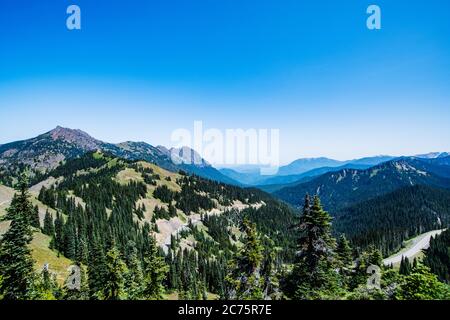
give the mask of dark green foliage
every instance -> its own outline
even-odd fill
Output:
[[[98,299],[103,296],[99,293],[101,293],[104,286],[104,280],[106,276],[107,272],[107,265],[106,258],[104,250],[101,245],[100,246],[96,240],[94,242],[89,253],[88,270],[87,268],[88,275],[88,279],[89,295],[91,299]]]
[[[43,233],[47,235],[52,236],[54,235],[55,229],[52,216],[49,212],[47,210],[44,218],[44,225],[42,231]]]
[[[412,267],[412,266],[408,258],[409,257],[402,257],[402,259],[400,265],[399,273],[403,275],[408,275],[411,273]]]
[[[350,267],[353,262],[352,253],[352,249],[349,242],[346,238],[344,234],[342,234],[339,238],[337,243],[336,250],[337,256],[340,262],[342,267]]]
[[[127,272],[127,268],[126,265],[121,258],[119,250],[113,244],[110,250],[106,254],[106,266],[104,275],[103,282],[100,292],[100,298],[107,300],[119,300],[124,299],[126,294],[125,289],[125,276]]]
[[[174,198],[175,194],[175,192],[174,192],[167,187],[166,185],[164,185],[156,187],[153,193],[153,196],[158,199],[165,203],[171,203]]]
[[[297,244],[298,248],[298,252],[294,267],[287,284],[287,294],[296,299],[314,299],[332,298],[338,292],[338,275],[335,270],[337,262],[335,260],[335,240],[331,234],[331,218],[328,213],[323,210],[318,197],[314,197],[313,204],[311,204],[308,194],[305,199],[302,216],[297,227],[299,235]]]
[[[418,266],[411,271],[410,274],[404,277],[401,282],[395,293],[395,298],[401,300],[440,300],[438,299],[446,300],[450,299],[450,287],[441,282],[439,282],[437,276],[429,271],[431,270],[422,264],[418,264]]]
[[[6,220],[11,220],[10,227],[0,240],[0,275],[2,278],[0,289],[0,295],[3,295],[4,299],[19,300],[25,299],[29,297],[32,281],[34,276],[33,271],[33,261],[31,256],[31,252],[28,246],[32,239],[32,233],[31,225],[33,218],[34,210],[29,200],[28,187],[28,181],[23,174],[16,188],[17,191],[7,211]]]
[[[426,250],[426,254],[424,260],[424,264],[430,267],[431,271],[437,275],[441,281],[445,281],[448,285],[450,282],[450,230],[448,229],[430,240],[430,247]]]
[[[154,213],[152,217],[153,222],[154,222],[159,219],[163,219],[170,220],[170,218],[178,216],[177,215],[176,210],[172,204],[169,205],[169,210],[167,210],[163,207],[155,206]]]
[[[423,186],[414,186],[401,189],[387,195],[364,202],[342,210],[337,213],[333,225],[336,233],[345,233],[353,245],[363,248],[374,245],[381,250],[384,255],[388,255],[397,251],[401,248],[403,241],[422,233],[432,230],[440,229],[450,223],[450,191]]]
[[[31,224],[32,227],[36,228],[40,228],[40,226],[39,211],[38,206],[34,206],[33,211],[32,219]]]
[[[244,234],[243,247],[231,262],[229,267],[230,271],[226,278],[226,280],[229,286],[225,296],[227,299],[250,300],[259,300],[263,299],[263,291],[264,279],[261,274],[261,266],[264,258],[262,245],[256,230],[256,226],[247,219],[244,219],[242,226]]]
[[[281,199],[296,206],[300,206],[300,200],[306,193],[313,194],[320,188],[320,196],[326,210],[328,210],[333,216],[339,209],[351,206],[357,203],[364,201],[393,192],[399,189],[413,185],[423,185],[440,188],[450,189],[450,167],[432,164],[428,161],[416,158],[401,158],[383,163],[365,170],[345,169],[335,172],[327,173],[307,182],[284,188],[274,193]]]
[[[129,241],[126,252],[125,260],[128,270],[125,276],[126,289],[127,299],[134,300],[141,299],[143,296],[144,283],[144,279],[141,260],[139,259],[138,252],[135,245],[133,241]]]
[[[165,281],[169,268],[165,263],[164,258],[160,256],[156,242],[154,238],[150,236],[149,241],[145,252],[144,263],[143,295],[144,295],[146,299],[151,299],[158,300],[163,298],[163,294],[164,290],[163,282]]]

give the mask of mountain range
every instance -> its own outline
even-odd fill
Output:
[[[354,246],[363,248],[374,245],[388,255],[400,249],[404,241],[416,235],[436,229],[446,228],[450,222],[450,157],[448,153],[433,153],[408,157],[379,156],[345,161],[339,161],[327,158],[299,159],[281,168],[278,175],[257,180],[257,167],[226,169],[216,169],[193,150],[186,147],[177,149],[131,141],[115,144],[101,141],[80,130],[59,127],[31,139],[0,145],[0,216],[5,214],[14,194],[13,186],[20,170],[28,168],[32,175],[30,192],[39,217],[41,229],[33,245],[36,252],[44,252],[42,263],[51,258],[62,275],[70,261],[60,259],[50,245],[51,237],[45,233],[45,218],[57,220],[61,211],[69,238],[80,237],[74,245],[63,242],[55,244],[65,258],[72,259],[85,249],[81,244],[88,242],[86,230],[95,226],[97,241],[106,244],[111,236],[118,237],[121,250],[126,251],[129,239],[136,239],[139,251],[146,240],[143,233],[153,223],[157,241],[165,253],[194,250],[206,261],[212,256],[220,257],[209,270],[211,278],[216,278],[215,270],[223,270],[228,262],[228,258],[241,244],[242,232],[239,228],[245,216],[251,219],[266,236],[270,237],[281,250],[284,261],[291,261],[295,255],[294,242],[298,210],[303,205],[306,194],[318,195],[324,207],[333,217],[333,232],[337,235],[345,233]],[[219,294],[218,284],[224,280],[220,277],[208,283],[212,293]],[[256,188],[243,187],[242,179],[246,179],[249,186],[253,176]],[[0,221],[0,235],[8,229],[8,224]],[[175,264],[175,255],[168,254],[168,265]],[[179,273],[172,271],[175,279]]]
[[[221,173],[210,165],[195,152],[186,147],[178,149],[168,149],[162,146],[155,147],[145,142],[134,142],[130,141],[116,144],[109,143],[98,140],[81,130],[64,128],[59,126],[54,129],[31,139],[0,145],[0,180],[11,186],[11,178],[15,175],[25,166],[29,167],[36,176],[55,168],[63,161],[80,156],[89,151],[99,150],[124,159],[133,160],[145,160],[167,170],[175,172],[181,170],[214,180],[230,184],[238,185],[239,183]],[[199,161],[190,164],[187,154]],[[172,154],[176,155],[176,162],[172,161]]]
[[[332,211],[391,192],[403,187],[417,185],[424,185],[442,188],[450,188],[450,167],[448,164],[449,157],[435,158],[431,159],[414,157],[404,157],[388,161],[364,170],[352,169],[342,169],[338,171],[326,173],[306,182],[283,188],[273,192],[276,196],[295,206],[301,205],[303,198],[306,194],[315,194],[319,195],[326,209]]]

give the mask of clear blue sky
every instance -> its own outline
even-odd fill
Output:
[[[412,154],[433,151],[450,151],[450,2],[446,0],[413,1],[349,0],[342,1],[298,0],[156,0],[148,1],[64,0],[1,0],[0,5],[0,143],[31,137],[60,125],[84,130],[104,141],[142,140],[155,145],[171,145],[170,134],[176,128],[192,128],[194,120],[202,120],[206,128],[280,128],[281,160],[287,162],[299,157],[326,156],[342,159],[379,154]],[[69,4],[79,4],[82,15],[82,31],[70,31],[65,28],[66,9]],[[382,9],[382,30],[372,32],[366,28],[366,8],[374,2]]]

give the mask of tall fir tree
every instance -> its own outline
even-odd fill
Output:
[[[49,211],[47,210],[44,218],[44,222],[42,232],[47,235],[52,236],[54,235],[55,230],[53,220],[53,218]]]
[[[106,258],[103,247],[97,240],[93,240],[93,244],[89,253],[89,259],[87,271],[88,275],[88,281],[89,295],[90,299],[96,300],[101,298],[101,291],[103,287],[107,271]]]
[[[163,284],[167,276],[169,269],[165,262],[163,257],[160,256],[157,244],[155,239],[153,236],[149,236],[149,242],[145,251],[144,252],[144,285],[143,296],[147,299],[155,300],[159,300],[163,298],[164,288]]]
[[[412,267],[412,266],[408,258],[409,257],[402,257],[399,270],[399,273],[403,275],[408,275],[411,273]]]
[[[39,210],[37,204],[33,209],[32,221],[31,223],[32,227],[40,229],[40,225]]]
[[[121,258],[120,252],[117,248],[113,242],[110,250],[106,254],[106,270],[101,291],[101,297],[105,300],[120,300],[125,298],[125,275],[127,271],[126,265]]]
[[[10,206],[7,211],[6,220],[11,220],[10,226],[8,230],[1,239],[0,246],[0,274],[2,277],[2,282],[0,287],[0,291],[3,295],[4,299],[19,300],[25,299],[29,296],[30,290],[34,276],[33,266],[34,262],[31,255],[31,251],[28,246],[32,240],[33,234],[31,224],[34,210],[29,200],[28,183],[26,176],[22,174],[16,188],[17,193],[14,196]]]
[[[227,291],[227,298],[231,299],[248,300],[252,300],[263,299],[263,295],[264,279],[261,275],[261,269],[263,261],[263,254],[264,250],[255,225],[246,218],[242,222],[242,227],[244,234],[244,244],[242,248],[235,258],[230,262],[230,271],[226,279],[229,287]]]
[[[347,268],[351,266],[353,262],[352,253],[352,249],[349,242],[345,236],[346,235],[342,234],[337,241],[336,252],[342,267]]]
[[[307,195],[298,227],[299,235],[297,246],[298,246],[298,254],[290,280],[290,287],[291,293],[295,299],[321,299],[332,298],[339,288],[337,272],[335,271],[336,265],[334,254],[336,240],[331,236],[331,218],[329,214],[323,210],[318,196],[314,197],[313,204],[311,205],[309,196]]]
[[[137,300],[142,298],[144,285],[144,280],[141,261],[139,260],[137,251],[135,243],[133,241],[129,241],[127,245],[126,263],[128,267],[128,270],[125,276],[126,281],[127,285],[126,287],[127,295],[127,299],[132,300]]]

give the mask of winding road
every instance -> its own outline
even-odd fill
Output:
[[[436,230],[425,233],[418,236],[412,240],[412,245],[408,248],[401,251],[383,260],[383,263],[386,265],[400,263],[403,257],[408,257],[409,259],[413,257],[417,254],[422,250],[428,248],[430,241],[431,237],[433,237],[443,232],[445,229],[440,230]]]

